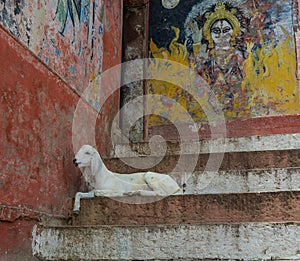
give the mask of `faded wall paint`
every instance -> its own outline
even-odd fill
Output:
[[[120,64],[122,60],[122,0],[110,1],[112,0],[104,0],[104,29],[103,42],[104,46],[103,51],[103,72],[110,69],[110,68]],[[100,110],[101,118],[97,123],[96,134],[96,138],[99,147],[99,151],[105,156],[109,156],[111,151],[111,131],[112,121],[114,120],[115,116],[119,110],[120,98],[120,92],[118,91],[112,93]],[[115,90],[120,87],[121,73],[117,75],[114,75],[114,79],[110,79],[106,84],[102,80],[101,91],[111,92],[111,90]],[[100,95],[100,99],[107,95],[104,94]],[[102,99],[100,103],[104,103]]]
[[[0,40],[1,44],[0,53],[0,112],[2,116],[0,132],[1,141],[0,150],[0,235],[1,239],[0,250],[0,261],[23,260],[36,260],[31,254],[31,235],[33,226],[39,222],[45,225],[54,224],[66,224],[72,209],[72,200],[76,192],[86,189],[81,181],[79,170],[74,167],[72,161],[74,154],[72,143],[72,126],[75,108],[80,97],[74,86],[70,86],[72,81],[76,83],[87,81],[88,74],[84,75],[76,72],[77,77],[62,77],[63,71],[56,72],[47,66],[33,53],[30,44],[32,39],[31,35],[35,17],[26,15],[34,1],[27,2],[17,1],[1,1],[1,20],[5,27],[0,24]],[[104,50],[103,57],[103,69],[107,69],[121,62],[122,2],[118,1],[104,0],[103,5],[103,19],[105,23],[103,39]],[[119,95],[115,93],[99,114],[86,103],[87,118],[82,123],[81,142],[86,142],[87,133],[91,118],[98,117],[97,122],[96,138],[99,151],[105,155],[109,155],[111,149],[109,124],[111,115],[118,109]],[[84,62],[84,52],[79,55],[77,61],[74,57],[75,48],[70,41],[61,48],[76,66],[81,64],[81,58]],[[41,25],[39,39],[50,36],[47,32],[43,33],[43,27],[49,29],[46,23]],[[69,28],[65,29],[64,34],[73,27],[70,16],[67,17]],[[60,58],[56,55],[52,55],[53,63]],[[20,4],[22,8],[14,10],[14,4]],[[3,19],[3,13],[7,12],[5,23]],[[11,35],[14,30],[17,38]],[[28,21],[28,29],[26,26],[24,21]],[[27,34],[29,40],[24,42]],[[6,11],[2,10],[6,4]]]
[[[1,77],[0,100],[1,122],[0,136],[2,141],[0,147],[1,165],[0,182],[0,227],[2,242],[0,246],[0,255],[3,259],[12,254],[29,255],[30,239],[30,228],[35,223],[45,219],[50,221],[68,216],[68,210],[71,206],[72,197],[80,184],[79,174],[72,165],[73,152],[71,138],[72,120],[75,106],[79,96],[72,90],[28,51],[0,27],[0,38],[1,44],[0,55],[6,59],[0,59]]]
[[[165,58],[179,62],[191,68],[206,81],[222,106],[226,119],[243,119],[262,116],[296,114],[299,110],[299,100],[296,61],[294,27],[296,11],[292,1],[285,1],[277,0],[260,3],[253,1],[232,1],[230,3],[214,1],[182,1],[173,9],[164,9],[159,0],[150,2],[149,35],[149,46],[151,56],[155,58]],[[165,95],[176,100],[189,112],[195,121],[205,121],[205,114],[197,102],[206,101],[210,104],[210,97],[205,93],[193,93],[193,86],[190,86],[190,95],[170,83],[162,83],[150,81],[148,92]],[[162,115],[174,122],[186,122],[185,114],[175,113],[167,102],[163,109],[154,104],[148,104],[149,112],[158,115]],[[149,117],[149,125],[158,125],[167,123],[165,119],[157,117]],[[188,74],[181,77],[186,85],[191,80]],[[168,71],[173,70],[175,74],[180,75],[175,66],[168,66]],[[156,66],[154,62],[149,66]]]
[[[99,104],[99,77],[102,71],[103,47],[103,0],[65,0],[43,1],[28,1],[20,0],[16,1],[10,0],[6,0],[0,2],[0,22],[14,35],[33,52],[45,63],[77,91],[81,92],[91,84],[95,86],[92,94],[89,98],[91,103],[97,107]]]

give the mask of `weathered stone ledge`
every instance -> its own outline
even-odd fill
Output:
[[[214,172],[195,172],[191,174],[186,181],[186,194],[215,194],[238,193],[256,193],[282,191],[300,191],[300,168],[277,168],[271,169],[237,170],[233,170]],[[176,178],[179,182],[182,175]]]
[[[300,167],[300,149],[296,149],[294,150],[279,150],[261,151],[239,152],[214,153],[208,154],[194,154],[172,155],[167,154],[163,157],[156,155],[136,157],[131,157],[104,159],[104,162],[111,171],[122,173],[130,173],[147,170],[164,173],[169,173],[173,171],[176,166],[178,171],[185,172],[198,171],[202,171],[206,170],[211,171],[243,170],[264,169],[287,168],[295,168]],[[209,165],[207,160],[211,161]]]
[[[187,224],[219,223],[240,222],[300,222],[300,191],[297,192],[252,193],[238,194],[191,195],[175,196],[171,196],[164,198],[145,198],[151,203],[142,204],[143,198],[138,197],[116,198],[115,199],[107,198],[81,199],[81,212],[77,215],[73,217],[73,225],[82,226],[109,225],[128,225]]]
[[[186,186],[185,189],[187,194],[216,194],[239,193],[259,193],[264,192],[287,191],[300,191],[300,168],[266,168],[264,169],[238,170],[222,170],[214,172],[206,171],[196,171],[192,173],[186,172],[175,172],[169,173],[178,183],[182,187],[185,182]]]
[[[190,225],[166,225],[144,226],[110,226],[88,227],[48,227],[36,226],[33,231],[33,254],[41,260],[131,260],[199,260],[203,259],[242,260],[246,261],[261,260],[300,260],[300,254],[299,245],[300,223],[242,223],[238,224],[212,224]]]
[[[174,155],[203,154],[214,152],[214,153],[233,152],[245,152],[266,151],[291,150],[300,149],[300,133],[296,133],[294,134],[282,134],[264,135],[260,136],[258,135],[252,136],[224,138],[196,140],[176,141],[154,142],[150,145],[148,142],[130,143],[131,144],[122,143],[116,144],[112,152],[111,157],[116,158],[121,158],[143,156],[151,155],[151,148],[153,149],[152,153],[155,152],[155,156]]]

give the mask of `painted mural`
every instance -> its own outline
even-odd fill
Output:
[[[248,118],[272,115],[283,115],[299,113],[299,96],[297,76],[295,42],[293,26],[296,19],[292,0],[272,0],[268,1],[246,0],[225,1],[211,0],[182,0],[168,6],[160,0],[153,0],[150,4],[149,39],[150,57],[167,59],[176,61],[187,66],[204,79],[220,103],[224,114],[227,120]],[[206,116],[199,104],[204,101],[210,103],[210,97],[205,93],[193,93],[193,86],[189,86],[191,91],[187,92],[170,83],[151,80],[148,85],[148,93],[161,94],[174,99],[183,106],[196,121],[206,121]],[[176,122],[185,121],[185,116],[179,112],[176,114],[169,105],[162,102],[163,107],[148,103],[149,113],[157,116],[149,116],[149,126],[165,124],[167,119]],[[175,65],[165,67],[176,72]],[[156,66],[155,62],[149,64],[150,69]],[[191,76],[183,75],[184,79]]]
[[[102,24],[103,5],[101,0],[50,0],[46,1],[4,0],[0,2],[0,22],[5,27],[41,59],[46,64],[66,81],[73,88],[80,93],[90,85],[94,86],[88,98],[91,103],[98,108],[99,105],[99,88],[97,88],[99,76],[101,73],[103,46],[102,38],[103,34],[103,22]]]

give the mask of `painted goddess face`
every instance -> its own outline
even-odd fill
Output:
[[[203,36],[208,42],[208,46],[210,49],[217,48],[225,50],[229,49],[231,44],[233,43],[235,39],[240,33],[241,24],[235,15],[237,10],[233,8],[229,10],[226,9],[226,5],[224,3],[218,2],[215,7],[213,12],[209,12],[204,15],[206,20],[203,26]]]
[[[214,43],[216,48],[219,47],[230,47],[230,43],[232,36],[233,32],[233,28],[230,23],[226,20],[224,19],[220,19],[222,20],[217,20],[212,26],[210,32],[211,33],[211,37]]]

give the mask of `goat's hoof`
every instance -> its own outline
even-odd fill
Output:
[[[73,210],[73,213],[77,215],[80,213],[80,210]]]

